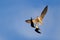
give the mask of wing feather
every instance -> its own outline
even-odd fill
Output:
[[[26,21],[24,22],[31,23],[31,20],[24,20]]]
[[[48,6],[46,6],[43,10],[40,16],[40,20],[44,20],[43,19],[47,12],[48,8]]]

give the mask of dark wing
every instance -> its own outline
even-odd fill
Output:
[[[24,21],[31,24],[31,27],[35,28],[34,25],[32,17],[31,19]]]
[[[42,12],[40,16],[41,21],[44,17],[48,9],[48,6],[46,6]]]
[[[35,28],[34,24],[32,20],[32,17],[31,19],[31,27]]]

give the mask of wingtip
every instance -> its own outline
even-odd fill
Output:
[[[25,20],[25,22],[30,23],[30,20]]]
[[[28,20],[25,20],[26,23]]]
[[[48,5],[46,5],[46,8],[48,8]]]

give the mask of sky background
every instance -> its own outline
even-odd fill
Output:
[[[0,0],[0,40],[60,40],[60,0]],[[41,30],[42,34],[39,34],[34,31],[35,29],[30,27],[30,24],[26,23],[25,20],[30,19],[32,16],[32,18],[36,18],[38,15],[39,17],[42,11],[47,4],[48,6],[48,11],[43,20],[43,25],[39,26],[39,27]]]

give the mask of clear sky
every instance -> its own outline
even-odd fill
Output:
[[[0,40],[60,40],[60,24],[59,26],[60,22],[60,0],[0,0]],[[39,34],[34,31],[35,29],[30,27],[30,24],[26,23],[25,21],[26,19],[30,19],[32,16],[32,18],[36,18],[38,15],[39,17],[42,11],[47,4],[48,6],[48,11],[43,20],[43,25],[38,27],[41,29],[42,34]]]

